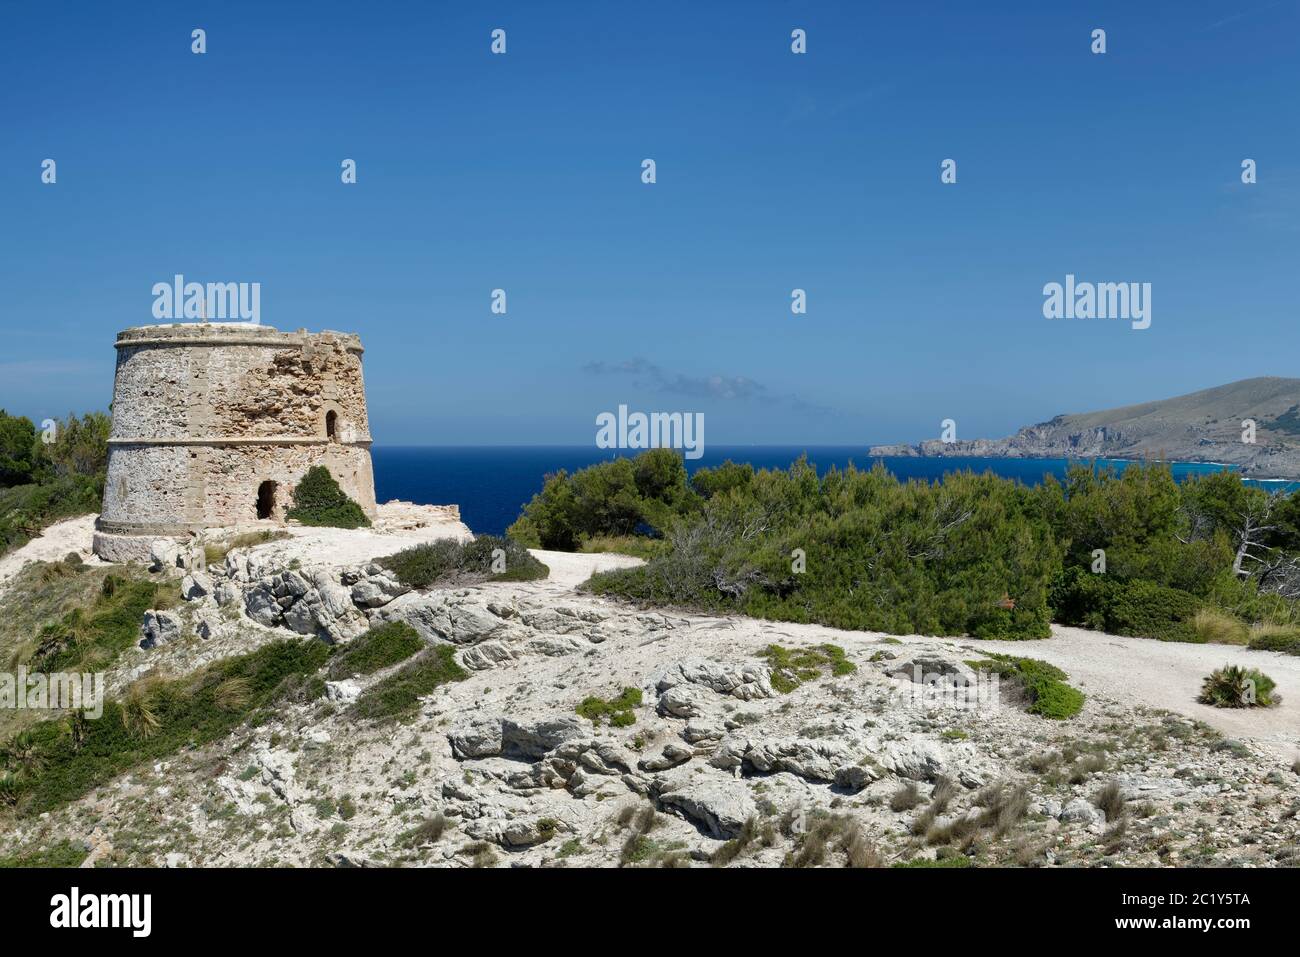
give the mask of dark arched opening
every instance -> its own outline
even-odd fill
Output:
[[[327,436],[330,441],[337,441],[337,413],[332,410],[327,412],[325,419],[326,431]]]
[[[261,483],[258,488],[257,499],[257,518],[261,520],[274,518],[277,482],[267,480]]]

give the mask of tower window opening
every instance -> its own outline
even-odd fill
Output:
[[[326,432],[327,438],[331,441],[337,441],[337,413],[332,410],[327,412],[325,419]]]

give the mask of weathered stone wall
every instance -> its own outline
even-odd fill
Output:
[[[112,535],[177,535],[207,527],[258,523],[258,490],[266,481],[275,483],[271,524],[283,522],[295,486],[310,467],[323,464],[371,517],[376,513],[360,339],[342,333],[284,333],[267,326],[216,323],[137,327],[119,335],[107,482],[99,530]]]

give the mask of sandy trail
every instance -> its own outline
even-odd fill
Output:
[[[619,554],[607,553],[572,553],[531,549],[531,553],[550,568],[549,578],[536,584],[546,586],[544,590],[549,592],[572,591],[596,572],[643,564],[641,559]]]
[[[1113,635],[1064,626],[1053,626],[1051,639],[1020,644],[1008,650],[1046,661],[1068,672],[1072,682],[1084,690],[1102,694],[1131,705],[1145,704],[1197,718],[1234,738],[1249,737],[1284,756],[1295,757],[1300,750],[1300,657],[1223,645],[1175,643]],[[1282,697],[1280,705],[1266,709],[1220,709],[1196,702],[1204,676],[1228,663],[1258,668],[1274,680]]]
[[[54,524],[45,529],[41,535],[20,548],[0,558],[0,594],[5,586],[28,562],[43,561],[60,561],[72,552],[77,552],[87,564],[103,564],[91,551],[94,526],[96,515],[90,514]]]

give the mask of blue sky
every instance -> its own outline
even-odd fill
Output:
[[[1296,375],[1300,233],[1300,2],[792,2],[223,3],[23,4],[9,7],[0,36],[0,333],[0,406],[36,418],[108,406],[116,330],[152,321],[150,286],[179,272],[196,281],[260,281],[264,324],[357,331],[364,339],[373,434],[385,444],[592,443],[601,410],[703,411],[709,443],[867,443],[937,437],[940,419],[957,419],[959,438],[1004,434],[1054,415],[1164,397],[1254,375]],[[1042,286],[1069,273],[1088,280],[1152,282],[1153,325],[1043,319]],[[807,289],[808,315],[790,314],[790,291]],[[489,53],[491,29],[507,30],[507,55]],[[508,315],[490,313],[491,289],[507,290]],[[940,184],[940,161],[957,159],[958,183]],[[208,53],[190,53],[192,28],[207,29]],[[808,31],[808,54],[789,52],[794,27]],[[339,182],[344,157],[358,161],[358,184]],[[58,161],[57,185],[40,183],[42,159]],[[1257,160],[1259,183],[1241,184],[1240,162]],[[1090,53],[1090,31],[1107,30],[1107,54]],[[658,183],[641,184],[642,159],[656,159]]]

